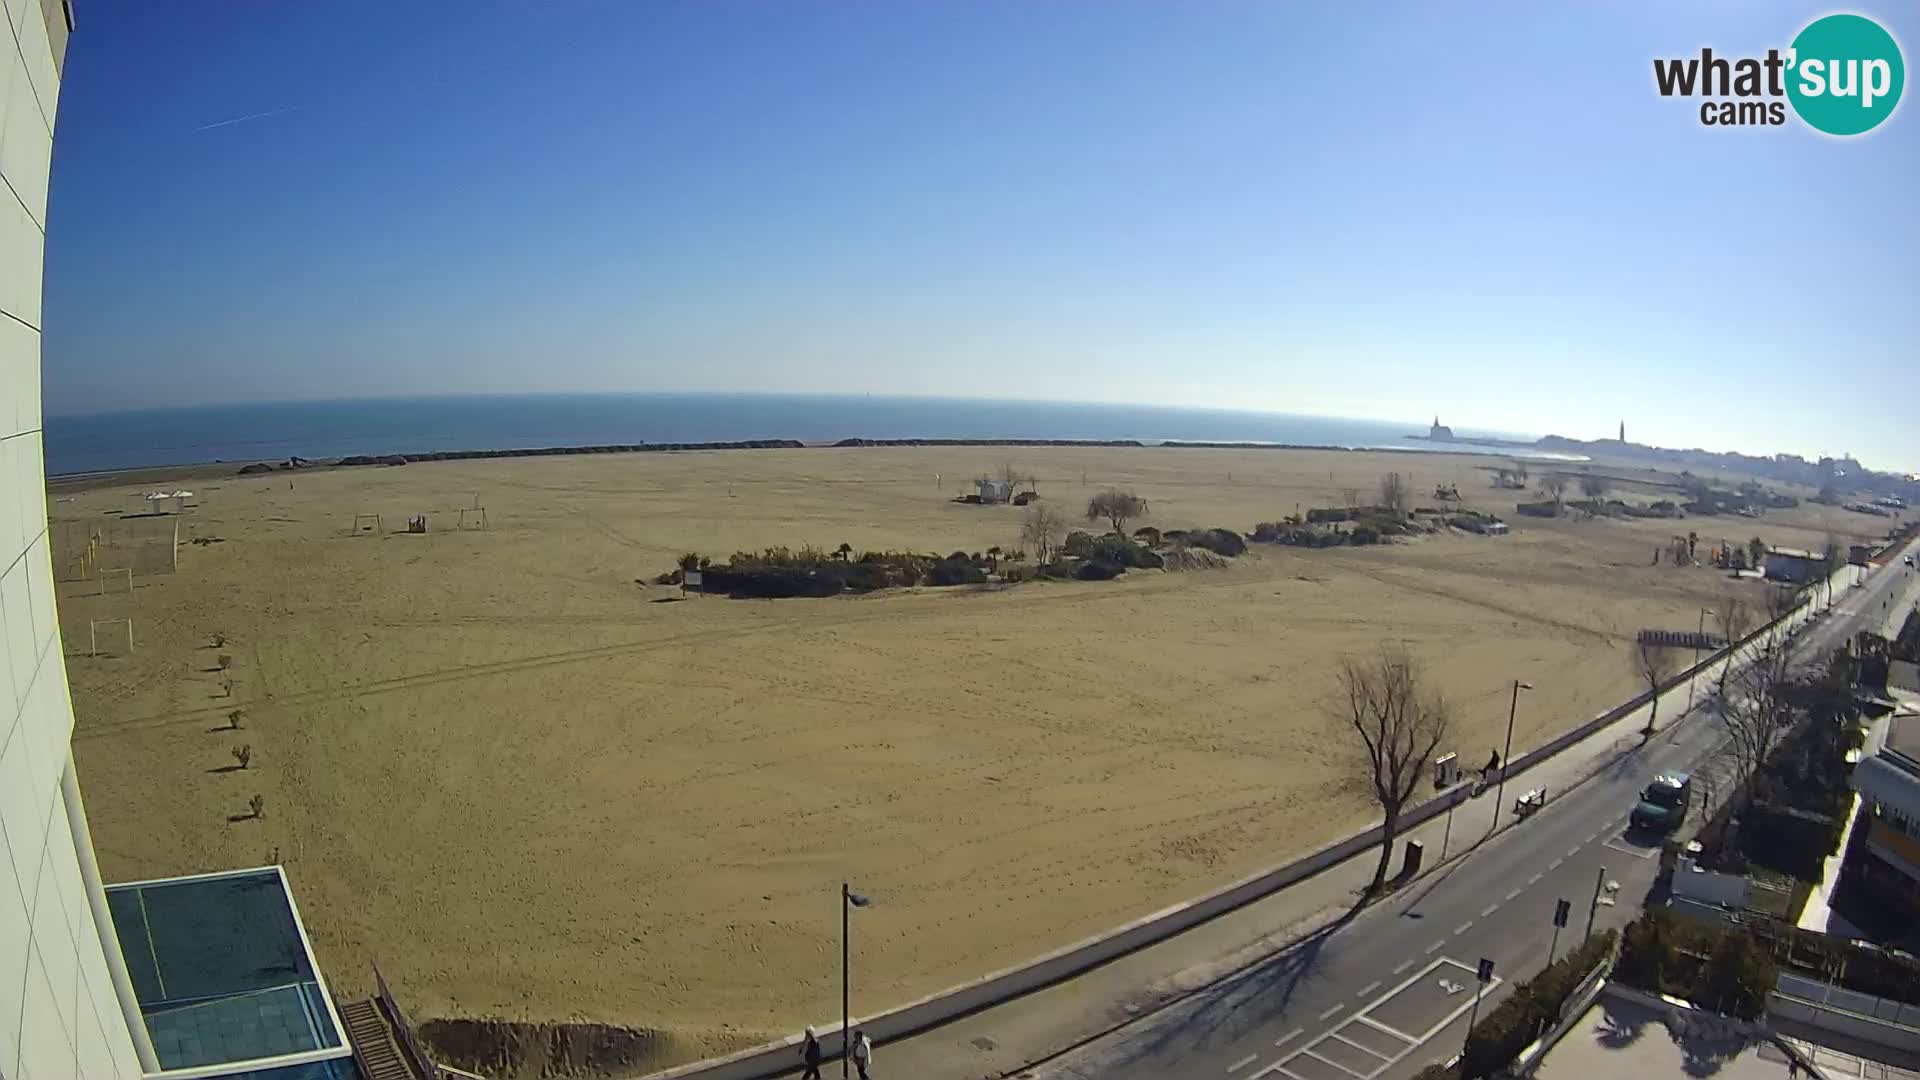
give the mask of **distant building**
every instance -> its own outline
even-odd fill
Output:
[[[1437,441],[1450,441],[1454,439],[1454,435],[1450,428],[1441,424],[1436,414],[1429,433],[1429,439]]]
[[[1812,580],[1821,572],[1824,565],[1824,560],[1808,551],[1788,548],[1775,548],[1767,553],[1763,564],[1764,576],[1771,580],[1799,584],[1803,584]]]
[[[978,481],[978,488],[979,500],[982,504],[1000,504],[1008,502],[1011,494],[1009,486],[1003,481],[984,478]]]

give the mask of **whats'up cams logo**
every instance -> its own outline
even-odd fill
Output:
[[[1864,133],[1883,123],[1897,108],[1904,85],[1903,55],[1891,34],[1873,20],[1855,14],[1834,14],[1818,19],[1802,29],[1785,51],[1769,49],[1764,58],[1728,59],[1704,47],[1698,57],[1653,60],[1655,82],[1661,97],[1700,97],[1699,120],[1705,126],[1785,125],[1788,105],[1810,127],[1833,136],[1852,136]]]

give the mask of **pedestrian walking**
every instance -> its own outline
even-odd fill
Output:
[[[822,1059],[822,1052],[813,1028],[809,1026],[805,1030],[804,1042],[800,1052],[805,1068],[802,1074],[802,1080],[821,1080],[820,1066]]]
[[[858,1074],[859,1080],[869,1080],[868,1070],[872,1057],[872,1043],[862,1030],[856,1029],[852,1052],[852,1058]]]

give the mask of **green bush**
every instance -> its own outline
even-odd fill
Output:
[[[1164,542],[1160,529],[1148,526],[1136,529],[1133,535],[1135,540],[1139,541],[1149,547],[1158,547]]]
[[[1616,932],[1609,930],[1599,933],[1516,988],[1510,996],[1474,1026],[1467,1039],[1459,1066],[1460,1077],[1489,1077],[1506,1066],[1547,1029],[1562,1018],[1560,1013],[1581,982],[1612,953]]]
[[[1246,552],[1246,541],[1236,532],[1222,528],[1212,528],[1190,532],[1185,539],[1186,544],[1208,550],[1224,557],[1236,557]]]
[[[1075,576],[1082,580],[1110,580],[1122,574],[1125,568],[1119,564],[1096,559],[1082,563]]]
[[[938,562],[930,569],[927,580],[930,585],[944,587],[984,583],[987,579],[987,574],[965,557],[957,558],[950,557]]]
[[[1089,560],[1114,564],[1126,569],[1160,568],[1163,564],[1161,556],[1131,541],[1114,534],[1109,534],[1098,538],[1094,541],[1086,556]]]
[[[1351,519],[1352,515],[1350,511],[1344,508],[1310,508],[1306,514],[1306,523],[1315,524],[1345,522]]]
[[[1076,530],[1068,533],[1060,549],[1062,554],[1079,558],[1087,558],[1091,553],[1094,546],[1094,539],[1091,534],[1084,531]]]
[[[1368,545],[1377,544],[1380,539],[1380,532],[1372,526],[1360,525],[1349,531],[1350,543],[1354,545]]]

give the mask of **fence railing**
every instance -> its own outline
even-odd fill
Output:
[[[1859,992],[1789,973],[1781,973],[1775,990],[1782,995],[1907,1027],[1920,1028],[1920,1006]]]

